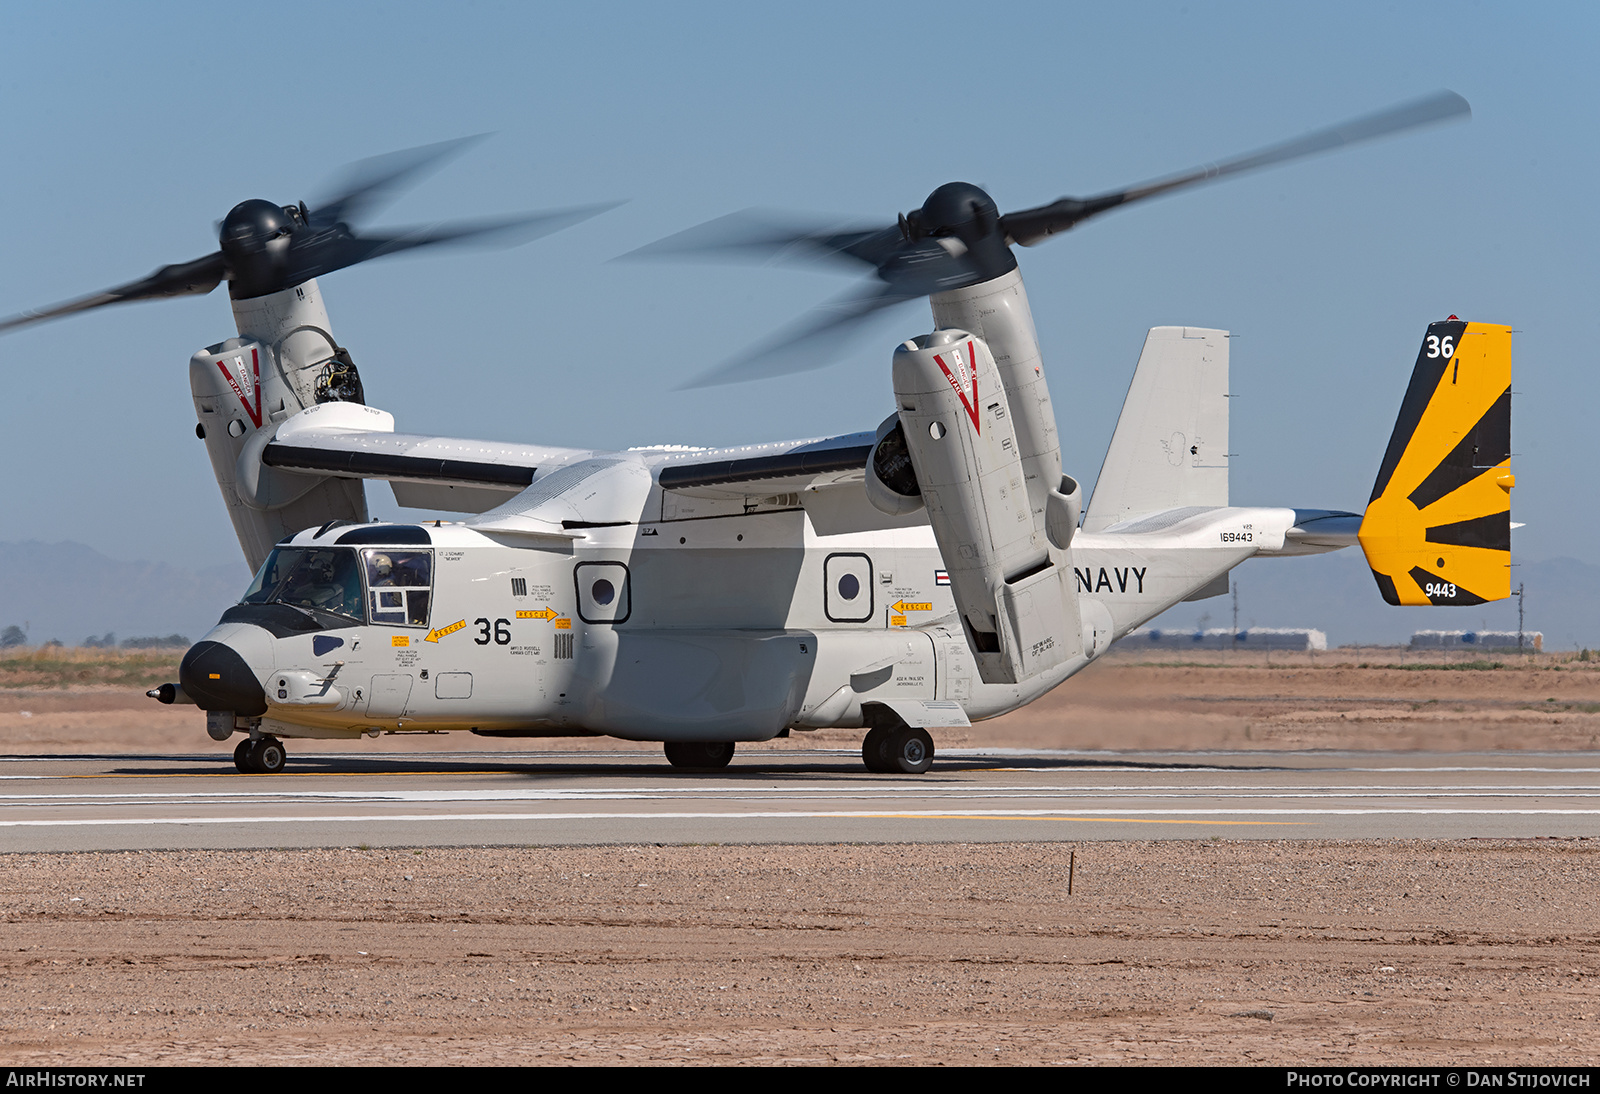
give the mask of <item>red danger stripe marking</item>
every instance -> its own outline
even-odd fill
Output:
[[[954,376],[941,355],[935,355],[934,359],[941,369],[973,422],[975,432],[982,433],[978,411],[978,398],[976,376],[976,361],[973,342],[969,340],[966,347],[967,358],[970,365],[972,399],[969,401],[960,381]],[[959,367],[961,362],[959,349],[952,355]]]
[[[232,388],[255,427],[259,429],[262,424],[258,350],[251,349],[251,378],[245,381],[251,385],[254,398],[253,408],[240,383],[224,360],[216,361],[217,367]],[[242,355],[234,358],[240,365],[242,370],[243,362]]]

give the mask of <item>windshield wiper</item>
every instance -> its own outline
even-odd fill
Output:
[[[363,626],[366,620],[338,612],[323,608],[295,604],[285,600],[273,600],[265,603],[279,605],[290,608],[303,615],[312,622],[320,627],[322,623],[321,615],[331,616],[338,620],[352,622]]]
[[[360,625],[365,625],[366,621],[362,618],[349,615],[324,608],[314,608],[309,611],[319,612],[325,615],[332,616],[338,619],[348,621]]]
[[[321,622],[311,609],[280,600],[273,600],[265,603],[274,604],[279,604],[301,613],[313,623],[320,627]]]

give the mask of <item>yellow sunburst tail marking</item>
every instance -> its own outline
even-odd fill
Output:
[[[1511,329],[1505,326],[1463,322],[1453,319],[1429,325],[1359,532],[1359,541],[1386,602],[1396,605],[1470,605],[1510,596],[1510,490],[1515,481],[1510,471]]]

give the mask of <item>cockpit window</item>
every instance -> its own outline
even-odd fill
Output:
[[[313,549],[297,548],[278,548],[273,550],[242,599],[245,604],[279,603],[333,613],[360,621],[364,615],[360,574],[354,550],[334,548]]]
[[[427,626],[430,599],[432,551],[400,549],[366,549],[362,553],[369,593],[371,620],[376,624]]]

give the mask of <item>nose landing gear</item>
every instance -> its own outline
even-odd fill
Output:
[[[288,757],[282,742],[269,735],[256,739],[246,739],[240,742],[234,752],[234,762],[240,772],[250,774],[276,774],[284,769]]]

